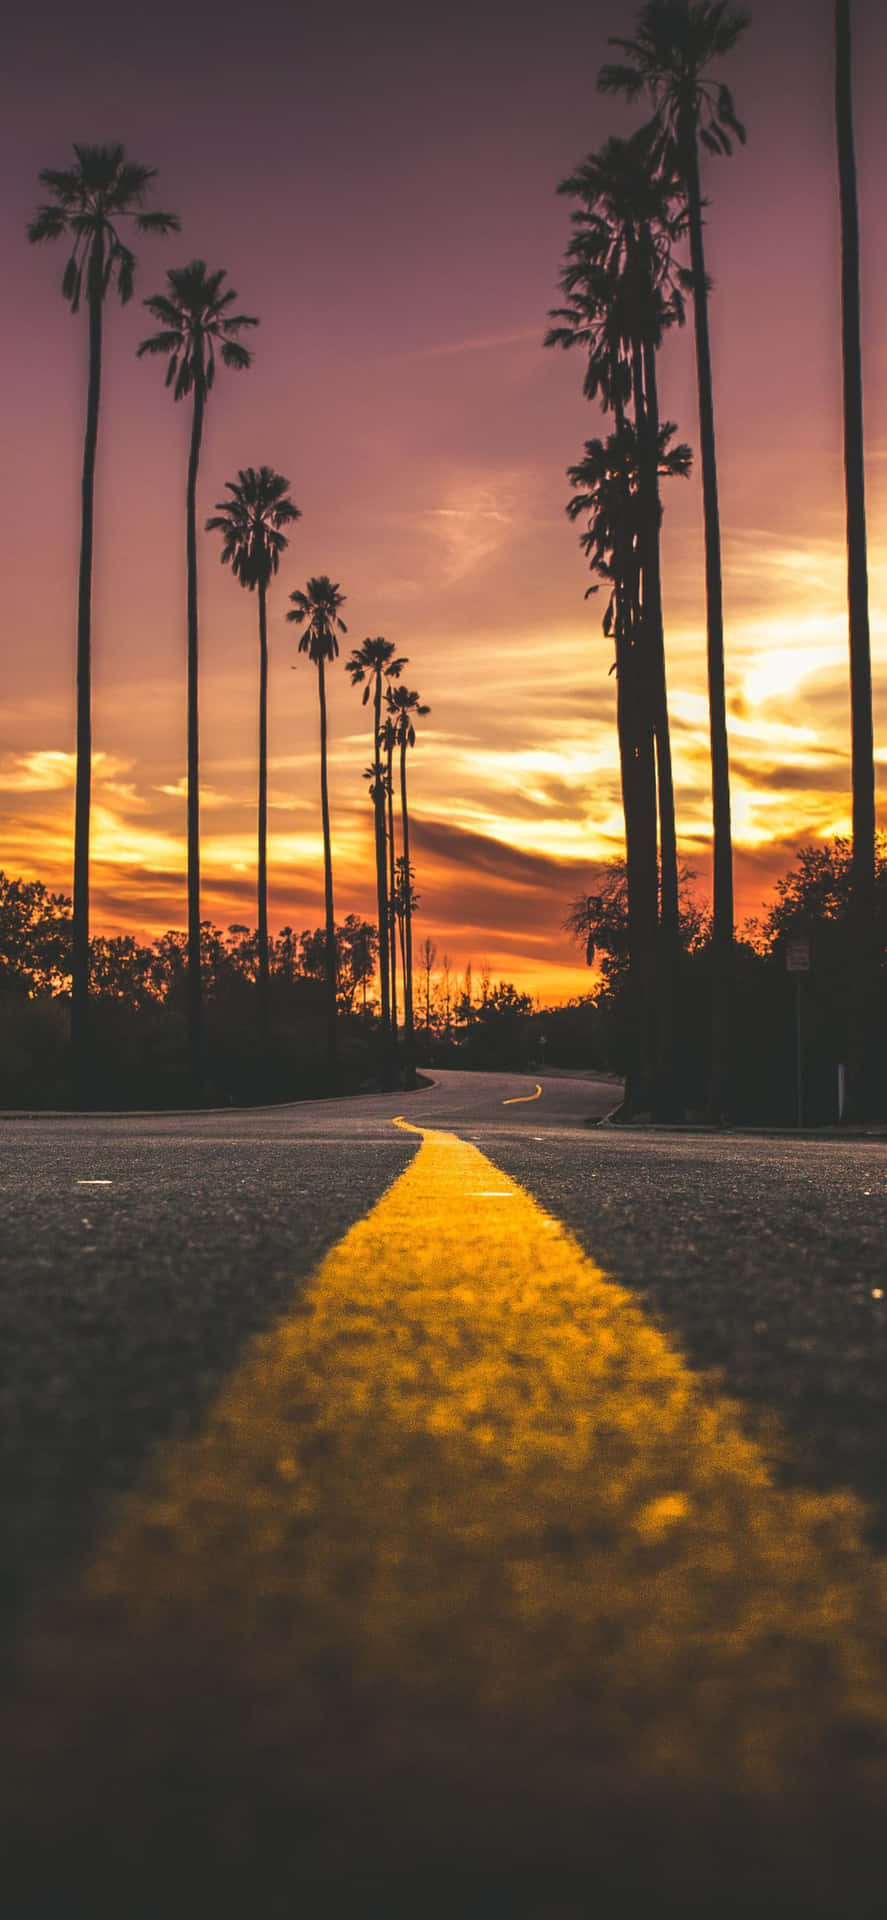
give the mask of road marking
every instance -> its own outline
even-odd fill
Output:
[[[547,1857],[552,1811],[593,1850],[606,1835],[606,1805],[701,1804],[739,1808],[738,1845],[753,1807],[798,1809],[833,1779],[870,1810],[887,1784],[887,1613],[884,1569],[862,1545],[859,1508],[849,1496],[780,1489],[734,1405],[692,1374],[675,1348],[550,1215],[464,1139],[399,1123],[425,1138],[406,1172],[321,1263],[290,1316],[254,1342],[194,1438],[169,1445],[131,1496],[54,1625],[32,1631],[12,1725],[12,1832],[51,1835],[60,1860],[114,1843],[114,1862],[151,1860],[165,1821],[178,1842],[187,1794],[202,1793],[195,1873],[239,1846],[254,1864],[269,1804],[277,1821],[295,1820],[303,1872],[332,1870],[353,1831],[367,1867],[425,1845],[446,1859],[454,1831],[510,1858],[517,1829],[526,1858]],[[801,1824],[807,1851],[819,1829]]]
[[[114,1183],[109,1179],[80,1179],[75,1183],[80,1186],[109,1186]]]
[[[518,1096],[507,1099],[502,1102],[503,1106],[508,1105],[526,1103],[533,1101],[541,1096],[542,1092],[542,1088],[540,1083],[536,1083],[534,1093],[528,1096]]]

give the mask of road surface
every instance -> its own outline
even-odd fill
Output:
[[[2,1123],[3,1351],[12,1359],[4,1389],[9,1816],[15,1915],[413,1914],[564,1916],[634,1911],[861,1913],[881,1911],[880,1802],[887,1779],[887,1622],[884,1562],[887,1150],[880,1142],[827,1143],[597,1129],[614,1089],[592,1081],[444,1074],[422,1092],[235,1114],[15,1120]]]

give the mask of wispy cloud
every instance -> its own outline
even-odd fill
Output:
[[[420,361],[496,351],[512,346],[541,345],[543,334],[542,326],[470,336],[454,340],[436,342],[386,355],[380,356],[384,361]]]

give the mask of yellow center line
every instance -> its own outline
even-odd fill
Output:
[[[414,1846],[436,1816],[506,1849],[515,1824],[532,1850],[537,1803],[555,1804],[580,1836],[601,1796],[713,1793],[775,1806],[817,1790],[831,1753],[862,1802],[885,1789],[887,1642],[884,1569],[862,1545],[859,1508],[849,1495],[782,1490],[733,1404],[696,1376],[623,1288],[609,1281],[566,1231],[468,1142],[428,1130],[411,1165],[322,1262],[289,1316],[254,1342],[195,1437],[169,1444],[130,1496],[66,1604],[29,1637],[14,1724],[13,1819],[26,1836],[49,1825],[61,1850],[112,1834],[123,1858],[149,1857],[162,1794],[182,1795],[182,1780],[210,1780],[204,1859],[256,1843],[265,1801],[302,1809],[298,1843],[308,1863],[334,1861],[352,1816],[368,1850]],[[495,1781],[497,1812],[480,1786]]]
[[[501,1103],[504,1105],[527,1103],[532,1101],[540,1097],[542,1093],[542,1088],[540,1083],[536,1083],[534,1093],[528,1096],[518,1096],[507,1099]]]

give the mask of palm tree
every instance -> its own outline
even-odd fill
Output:
[[[641,486],[640,560],[643,583],[643,639],[655,737],[661,845],[661,900],[663,925],[674,939],[678,929],[678,877],[676,831],[665,662],[660,553],[661,510],[658,486],[659,417],[656,358],[665,330],[685,315],[672,249],[684,230],[684,218],[674,212],[674,181],[659,168],[660,140],[655,126],[646,126],[628,140],[611,138],[560,184],[558,191],[579,199],[561,283],[570,303],[550,316],[561,323],[548,331],[546,345],[585,346],[588,355],[585,389],[589,398],[599,394],[621,421],[628,398],[633,403]]]
[[[268,665],[267,588],[289,543],[282,529],[302,517],[299,508],[288,498],[289,480],[267,466],[239,470],[236,482],[226,482],[231,499],[217,503],[215,514],[206,522],[207,530],[219,530],[223,536],[221,560],[246,589],[257,590],[260,662],[259,713],[258,860],[258,902],[259,1002],[262,1033],[268,1032],[270,1011],[270,980],[267,901],[267,793]]]
[[[663,623],[660,546],[662,512],[658,486],[660,433],[656,357],[666,328],[684,319],[684,305],[672,251],[686,224],[682,212],[675,213],[674,181],[661,166],[661,137],[653,124],[626,140],[611,138],[558,187],[578,199],[561,284],[569,305],[554,312],[546,344],[587,349],[585,392],[616,414],[617,434],[627,421],[626,406],[633,406],[638,488],[631,515],[636,521],[640,596],[633,642],[633,700],[638,704],[639,748],[647,759],[653,749],[643,736],[653,734],[659,821],[658,901],[655,852],[642,871],[631,861],[632,926],[649,923],[649,943],[659,948],[659,965],[650,956],[659,1006],[658,1068],[653,1083],[654,1110],[670,1118],[680,1110],[676,1081],[678,1050],[675,1028],[680,944],[677,843]],[[650,895],[639,920],[636,895],[640,881]]]
[[[89,1093],[89,845],[91,785],[91,627],[95,474],[100,406],[104,299],[113,284],[122,303],[128,302],[134,290],[135,256],[120,236],[120,221],[131,218],[140,233],[166,233],[179,230],[179,219],[170,213],[142,210],[145,196],[157,170],[128,160],[123,145],[91,146],[74,144],[75,165],[67,170],[42,169],[39,178],[54,197],[39,207],[26,232],[30,243],[67,237],[72,247],[62,275],[62,293],[74,314],[79,309],[84,283],[88,318],[88,385],[81,488],[81,528],[77,623],[77,684],[76,769],[72,935],[72,994],[71,1027],[74,1102],[84,1105]]]
[[[617,725],[625,825],[629,936],[631,1022],[634,1050],[626,1088],[626,1107],[632,1111],[656,1099],[656,835],[652,735],[644,685],[646,674],[640,564],[646,506],[639,439],[635,426],[627,418],[606,441],[587,441],[582,461],[568,470],[568,479],[577,490],[566,507],[571,520],[586,520],[581,542],[593,572],[610,587],[602,628],[614,640],[617,687]],[[667,422],[658,433],[656,485],[661,478],[687,474],[691,458],[689,446],[672,444],[675,429]]]
[[[387,893],[384,776],[382,767],[380,739],[383,679],[398,679],[408,661],[404,657],[396,658],[394,644],[383,637],[365,638],[360,648],[353,649],[346,666],[353,686],[364,683],[363,704],[373,699],[373,767],[371,771],[371,796],[373,801],[378,914],[381,1011],[383,1031],[390,1032],[390,1001],[387,927],[389,908]]]
[[[398,740],[395,723],[390,715],[384,721],[378,734],[378,750],[380,763],[384,753],[384,763],[382,780],[384,800],[387,810],[387,830],[386,834],[388,858],[387,886],[389,907],[388,914],[388,960],[390,979],[390,994],[392,1039],[396,1042],[398,1023],[397,994],[397,870],[394,813],[393,755]]]
[[[853,908],[859,984],[856,999],[861,1030],[853,1048],[850,1094],[854,1112],[861,1117],[869,1105],[865,1068],[865,1034],[874,966],[875,850],[875,785],[864,472],[858,213],[853,123],[850,0],[835,0],[835,100],[840,200],[844,440],[851,707],[851,766],[853,834],[852,871]]]
[[[149,297],[144,303],[162,330],[140,342],[137,355],[167,355],[166,383],[176,402],[194,394],[186,490],[187,656],[187,876],[188,904],[188,1026],[189,1073],[193,1099],[199,1100],[202,1080],[202,1008],[200,943],[197,530],[196,489],[207,397],[214,383],[216,344],[224,365],[236,372],[250,367],[252,354],[235,337],[245,328],[259,324],[257,318],[228,312],[237,295],[233,289],[223,290],[224,268],[209,274],[204,260],[194,259],[183,268],[167,270],[167,293]]]
[[[324,851],[328,1070],[330,1093],[341,1091],[342,1079],[338,1050],[336,943],[333,892],[331,842],[327,770],[327,723],[325,666],[338,656],[337,632],[348,632],[339,610],[346,600],[338,585],[325,576],[310,577],[305,588],[291,593],[292,608],[286,619],[305,626],[299,640],[299,652],[306,652],[317,668],[320,717],[321,802]]]
[[[404,1018],[407,1059],[409,1063],[414,1031],[412,980],[412,897],[406,769],[407,750],[416,744],[415,717],[428,715],[431,707],[421,704],[418,693],[401,686],[387,689],[386,699],[389,715],[394,723],[395,737],[400,755],[400,775],[402,842],[402,886],[404,941]]]
[[[744,143],[745,131],[736,114],[730,88],[708,77],[711,63],[732,51],[750,19],[726,0],[648,0],[640,12],[634,38],[612,40],[625,56],[624,64],[605,65],[598,74],[601,91],[622,93],[633,100],[646,91],[650,95],[667,165],[679,178],[688,220],[695,327],[705,545],[708,673],[713,805],[713,945],[714,981],[711,1107],[716,1117],[722,1110],[725,1088],[734,915],[729,769],[726,717],[721,553],[708,304],[708,283],[705,269],[699,151],[700,143],[710,153],[730,155],[733,137]]]

